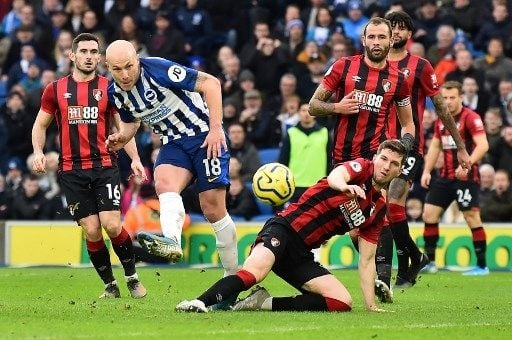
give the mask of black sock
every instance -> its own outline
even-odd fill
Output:
[[[308,294],[300,295],[292,297],[276,297],[272,298],[272,310],[275,311],[327,311],[328,307],[325,298],[319,294],[310,293]]]
[[[435,262],[435,253],[437,245],[439,238],[439,223],[425,223],[423,237],[424,235],[425,249],[426,254],[431,262]]]
[[[470,230],[472,231],[473,243],[477,259],[477,263],[478,267],[482,268],[486,267],[486,236],[484,228],[481,226]]]
[[[393,236],[390,228],[387,226],[383,228],[383,229],[380,235],[375,257],[376,267],[378,278],[390,287],[392,265],[393,249]]]
[[[402,221],[391,224],[391,228],[396,247],[398,263],[398,272],[397,274],[400,278],[408,280],[409,254],[408,245],[409,231],[408,224],[406,220]]]
[[[124,228],[122,228],[120,233],[117,237],[111,238],[112,246],[114,251],[117,255],[124,269],[125,276],[130,276],[136,274],[135,265],[135,255],[133,246],[131,238]]]
[[[113,274],[110,260],[110,256],[109,252],[104,243],[103,238],[99,241],[93,242],[86,240],[87,248],[91,262],[102,280],[106,284],[107,284],[115,280]]]
[[[204,302],[206,306],[210,306],[222,301],[249,288],[249,287],[246,288],[244,281],[237,275],[229,275],[219,280],[200,296],[197,299]]]

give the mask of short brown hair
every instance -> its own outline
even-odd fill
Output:
[[[456,81],[446,81],[442,86],[442,88],[447,89],[457,89],[457,90],[460,95],[463,93],[462,89],[462,85],[460,82]]]
[[[370,25],[377,25],[384,24],[388,26],[389,35],[391,38],[392,33],[392,29],[390,21],[384,18],[380,17],[372,17],[364,27],[363,33],[364,37],[366,35],[367,27]]]
[[[72,50],[74,53],[76,52],[78,47],[78,43],[82,41],[95,41],[98,45],[98,50],[99,48],[99,38],[94,35],[90,33],[81,33],[73,39],[72,46]]]
[[[377,154],[380,154],[382,150],[387,149],[397,153],[402,156],[402,161],[401,159],[400,165],[404,164],[407,152],[407,151],[404,145],[400,140],[396,139],[388,139],[381,143],[378,149]]]

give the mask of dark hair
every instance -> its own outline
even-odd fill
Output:
[[[412,32],[414,29],[412,18],[406,12],[402,11],[393,11],[395,12],[388,13],[385,18],[390,21],[392,27],[396,26],[401,27],[405,27],[407,30]]]
[[[376,25],[385,24],[388,26],[389,32],[389,34],[390,38],[392,34],[392,30],[390,21],[381,17],[372,17],[364,27],[363,33],[364,37],[366,35],[367,27],[370,25]]]
[[[396,139],[388,139],[381,143],[378,149],[377,154],[380,154],[382,150],[387,149],[397,153],[402,156],[401,160],[400,165],[404,164],[407,152],[405,147],[403,143],[400,140]]]
[[[462,94],[462,85],[460,82],[456,81],[446,81],[441,87],[445,89],[457,89],[459,94]]]
[[[74,53],[76,52],[78,47],[78,43],[82,41],[95,41],[98,45],[98,49],[99,47],[99,38],[94,35],[90,33],[81,33],[74,38],[72,44],[72,50]]]

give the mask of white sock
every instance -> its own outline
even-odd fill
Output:
[[[138,274],[136,273],[134,274],[129,276],[125,276],[125,278],[126,282],[131,281],[129,280],[134,279],[138,280]]]
[[[216,235],[216,244],[222,264],[225,270],[224,276],[233,275],[238,271],[238,255],[236,231],[235,225],[229,214],[218,221],[211,224]]]
[[[181,234],[185,216],[185,211],[182,199],[179,193],[171,192],[166,192],[159,195],[160,207],[160,222],[162,231],[165,237],[177,239],[176,240],[181,247]]]

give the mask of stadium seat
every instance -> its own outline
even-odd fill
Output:
[[[280,149],[278,148],[269,148],[267,149],[261,149],[258,151],[260,159],[262,165],[278,161]]]

